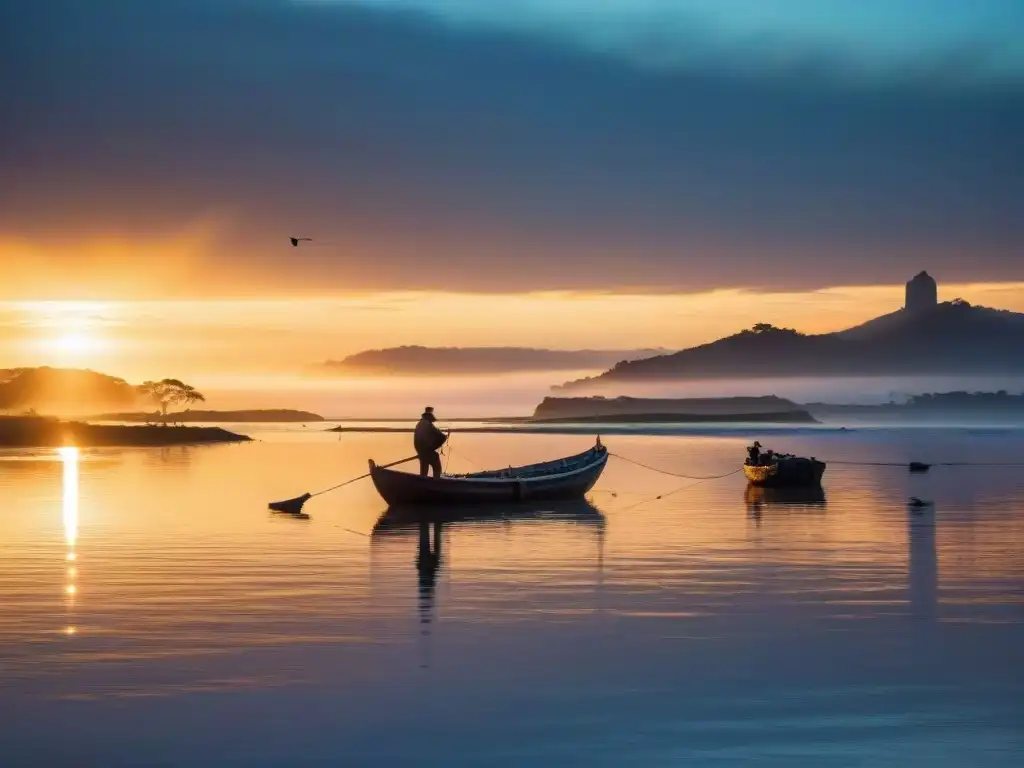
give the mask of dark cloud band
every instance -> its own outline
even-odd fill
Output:
[[[299,4],[274,0],[180,0],[168,4],[126,0],[4,2],[0,2],[4,86],[0,95],[0,174],[4,178],[0,233],[42,241],[108,233],[149,238],[210,216],[230,223],[213,250],[222,272],[235,271],[240,282],[277,276],[296,287],[498,289],[647,287],[665,289],[734,285],[790,288],[897,280],[925,265],[948,280],[1019,279],[1024,229],[1024,97],[1013,83],[951,83],[937,76],[864,83],[837,80],[808,69],[740,76],[729,66],[657,72],[532,37],[439,25],[427,17],[333,3]],[[326,247],[292,250],[286,236],[311,235]]]

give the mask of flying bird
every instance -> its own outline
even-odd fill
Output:
[[[306,237],[290,237],[289,239],[293,247],[297,247],[300,241],[312,241],[312,238]]]

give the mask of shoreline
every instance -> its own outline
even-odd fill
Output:
[[[112,447],[161,447],[185,445],[198,445],[249,442],[253,439],[246,435],[237,434],[216,426],[199,427],[191,426],[170,427],[135,425],[100,425],[41,417],[9,417],[0,419],[0,448],[56,448],[70,446],[85,448]]]

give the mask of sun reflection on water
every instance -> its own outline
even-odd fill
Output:
[[[74,559],[74,549],[77,539],[78,530],[79,498],[78,480],[79,470],[79,449],[74,447],[63,447],[58,449],[58,453],[61,459],[63,470],[62,480],[63,484],[62,501],[65,539],[69,549],[69,560]]]
[[[62,463],[62,513],[64,534],[67,550],[65,558],[68,563],[77,562],[77,554],[75,550],[78,536],[79,514],[79,449],[74,447],[62,447],[57,450]],[[66,570],[65,598],[68,612],[69,623],[63,632],[69,636],[76,634],[78,629],[71,623],[72,618],[71,613],[77,593],[77,567],[69,565]]]

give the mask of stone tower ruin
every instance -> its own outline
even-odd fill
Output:
[[[910,313],[918,314],[934,308],[938,305],[937,290],[937,283],[926,271],[922,271],[906,284],[905,310]]]

